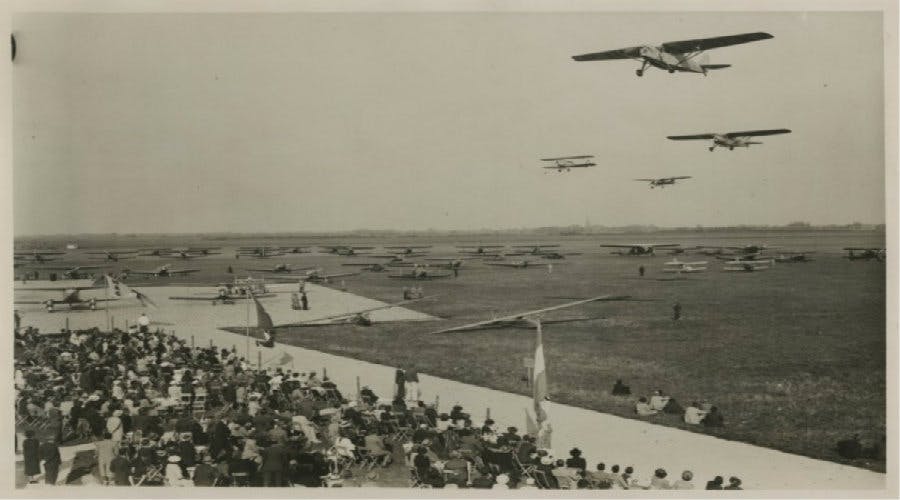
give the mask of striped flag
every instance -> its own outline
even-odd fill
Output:
[[[542,340],[542,335],[541,322],[535,321],[537,336],[534,362],[532,386],[533,390],[533,400],[536,423],[539,425],[547,419],[547,415],[542,406],[543,401],[547,398],[547,385],[546,368]]]

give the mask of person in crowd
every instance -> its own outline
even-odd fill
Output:
[[[643,417],[656,415],[657,411],[652,408],[647,400],[647,398],[642,396],[635,405],[635,413],[639,416]]]
[[[742,490],[741,486],[742,482],[739,478],[733,476],[729,478],[729,485],[723,488],[725,490]]]
[[[117,486],[126,486],[131,485],[131,464],[127,456],[128,454],[128,447],[123,447],[118,449],[115,455],[109,464],[109,468],[112,478],[113,484]]]
[[[672,489],[671,485],[667,479],[667,472],[662,468],[655,469],[654,475],[650,481],[650,489],[658,490],[665,489]]]
[[[44,465],[45,484],[50,485],[56,485],[60,467],[62,462],[58,442],[56,435],[50,435],[44,443],[40,445],[40,455]]]
[[[41,471],[40,463],[41,459],[40,450],[40,444],[39,440],[35,438],[35,433],[33,429],[28,429],[25,433],[26,438],[22,443],[24,470],[25,475],[29,483],[34,483],[36,476],[40,475]]]
[[[702,424],[706,427],[724,427],[724,418],[716,406],[712,406],[709,411],[702,420]]]
[[[700,409],[700,406],[696,401],[691,403],[685,410],[684,417],[684,423],[691,425],[700,425],[706,415],[706,412]]]
[[[570,458],[566,460],[565,465],[570,468],[577,469],[583,472],[587,469],[587,462],[582,456],[581,450],[577,448],[573,448],[570,452]]]
[[[724,479],[720,476],[716,476],[713,480],[707,481],[705,489],[708,490],[722,490],[723,488]]]
[[[693,477],[693,473],[688,470],[684,470],[681,476],[681,479],[672,484],[673,489],[679,490],[683,490],[694,489],[694,484],[692,483]]]
[[[623,396],[630,395],[631,393],[630,387],[624,384],[621,379],[617,379],[610,394],[617,396]]]

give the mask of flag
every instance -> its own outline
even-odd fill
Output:
[[[293,357],[286,352],[283,352],[283,353],[281,357],[278,361],[279,366],[280,365],[284,365],[293,362]]]
[[[257,327],[265,331],[270,331],[274,330],[274,325],[272,320],[269,314],[265,310],[262,305],[255,296],[252,296],[254,302],[256,306],[257,315],[258,321]]]
[[[542,340],[542,331],[540,321],[535,321],[536,329],[536,345],[534,358],[533,377],[532,381],[534,410],[537,424],[539,425],[547,419],[547,415],[542,406],[543,401],[547,398],[547,383],[546,370]]]

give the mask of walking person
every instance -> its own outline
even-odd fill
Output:
[[[678,321],[681,317],[682,311],[682,307],[679,302],[675,301],[677,302],[673,305],[673,321]]]

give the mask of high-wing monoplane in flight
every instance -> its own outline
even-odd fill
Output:
[[[614,254],[632,256],[650,256],[654,255],[655,248],[672,248],[680,246],[679,244],[663,244],[641,243],[635,243],[631,244],[603,244],[599,247],[617,248],[628,249],[613,252]]]
[[[688,179],[693,178],[690,176],[673,176],[675,177],[651,178],[646,178],[634,179],[635,181],[639,181],[648,182],[651,188],[659,187],[663,188],[667,185],[675,185],[677,180]]]
[[[847,258],[850,260],[864,260],[868,261],[873,259],[882,262],[886,262],[886,249],[874,247],[847,247],[843,249],[848,252]]]
[[[737,147],[748,147],[754,144],[762,144],[762,142],[749,140],[753,137],[774,135],[791,133],[791,129],[766,129],[764,130],[756,130],[721,133],[706,133],[689,135],[667,136],[669,140],[713,140],[713,145],[709,147],[709,151],[714,151],[716,147],[727,147],[730,151]]]
[[[732,66],[728,64],[710,64],[699,56],[707,50],[774,38],[770,34],[762,32],[669,42],[665,42],[658,46],[644,45],[593,53],[578,55],[571,57],[576,61],[596,61],[630,59],[641,61],[643,66],[635,71],[638,77],[643,76],[645,69],[650,66],[665,70],[670,73],[681,72],[688,72],[706,75],[709,70],[723,69]]]
[[[167,264],[152,270],[129,270],[125,271],[125,275],[132,275],[145,276],[154,278],[165,277],[170,277],[189,274],[199,272],[199,269],[173,269]]]
[[[590,160],[594,155],[578,155],[576,156],[572,156],[552,158],[542,158],[541,161],[550,162],[554,162],[554,164],[545,166],[542,168],[557,170],[558,172],[567,171],[571,171],[572,168],[587,168],[597,166],[594,162]]]
[[[479,330],[497,328],[518,327],[531,328],[532,326],[528,321],[528,319],[553,311],[593,302],[610,301],[619,301],[631,299],[629,296],[620,296],[605,295],[587,299],[579,300],[558,305],[497,318],[440,330],[432,333],[436,334],[463,331]],[[546,324],[576,321],[582,321],[598,318],[585,318],[550,320],[541,318],[541,323]]]

